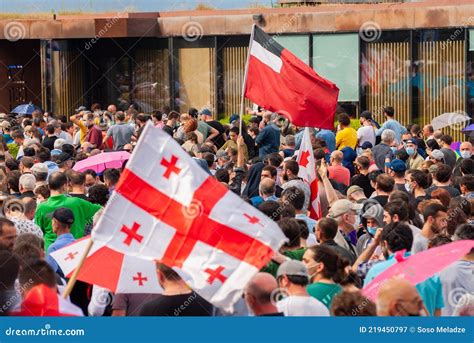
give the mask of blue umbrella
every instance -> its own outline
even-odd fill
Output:
[[[39,107],[35,105],[34,105],[30,102],[29,104],[25,104],[19,105],[10,112],[19,115],[32,115],[32,114],[35,110],[39,110],[41,111],[43,110]]]
[[[463,132],[469,132],[474,131],[474,124],[470,124],[472,125],[469,125],[465,128],[461,131]]]

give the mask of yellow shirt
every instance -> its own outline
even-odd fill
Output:
[[[354,150],[357,144],[357,131],[351,127],[347,127],[340,131],[336,134],[336,149],[341,150],[345,147],[350,147]]]
[[[82,120],[78,119],[77,119],[73,122],[79,127],[80,131],[80,143],[83,144],[87,135],[88,131],[87,127],[83,124]],[[98,125],[100,121],[99,118],[95,118],[94,121],[96,125]]]

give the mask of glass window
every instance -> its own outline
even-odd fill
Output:
[[[355,33],[347,34],[318,34],[313,36],[313,67],[317,73],[335,83],[340,88],[339,101],[359,101],[359,36]]]
[[[296,56],[309,65],[309,57],[310,59],[309,50],[309,35],[276,35],[272,37],[275,39],[276,43],[277,42],[285,48],[292,52]]]

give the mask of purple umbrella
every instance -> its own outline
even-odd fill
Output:
[[[469,125],[465,128],[461,131],[463,132],[469,132],[474,131],[474,124],[471,124]]]

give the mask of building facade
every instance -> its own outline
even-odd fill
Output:
[[[349,113],[356,116],[363,110],[371,110],[380,121],[383,106],[393,106],[401,122],[424,125],[442,113],[460,111],[473,115],[474,107],[474,5],[471,1],[454,0],[420,3],[325,5],[308,7],[219,11],[201,11],[154,13],[124,13],[57,17],[43,20],[0,20],[0,69],[0,111],[8,111],[19,103],[30,101],[56,114],[69,115],[79,106],[97,102],[105,106],[112,102],[125,109],[133,102],[142,112],[150,112],[167,105],[181,112],[191,107],[212,109],[216,116],[223,117],[238,112],[251,26],[256,23],[323,76],[335,82],[340,89],[340,105]],[[460,128],[453,128],[450,133],[459,139]]]

